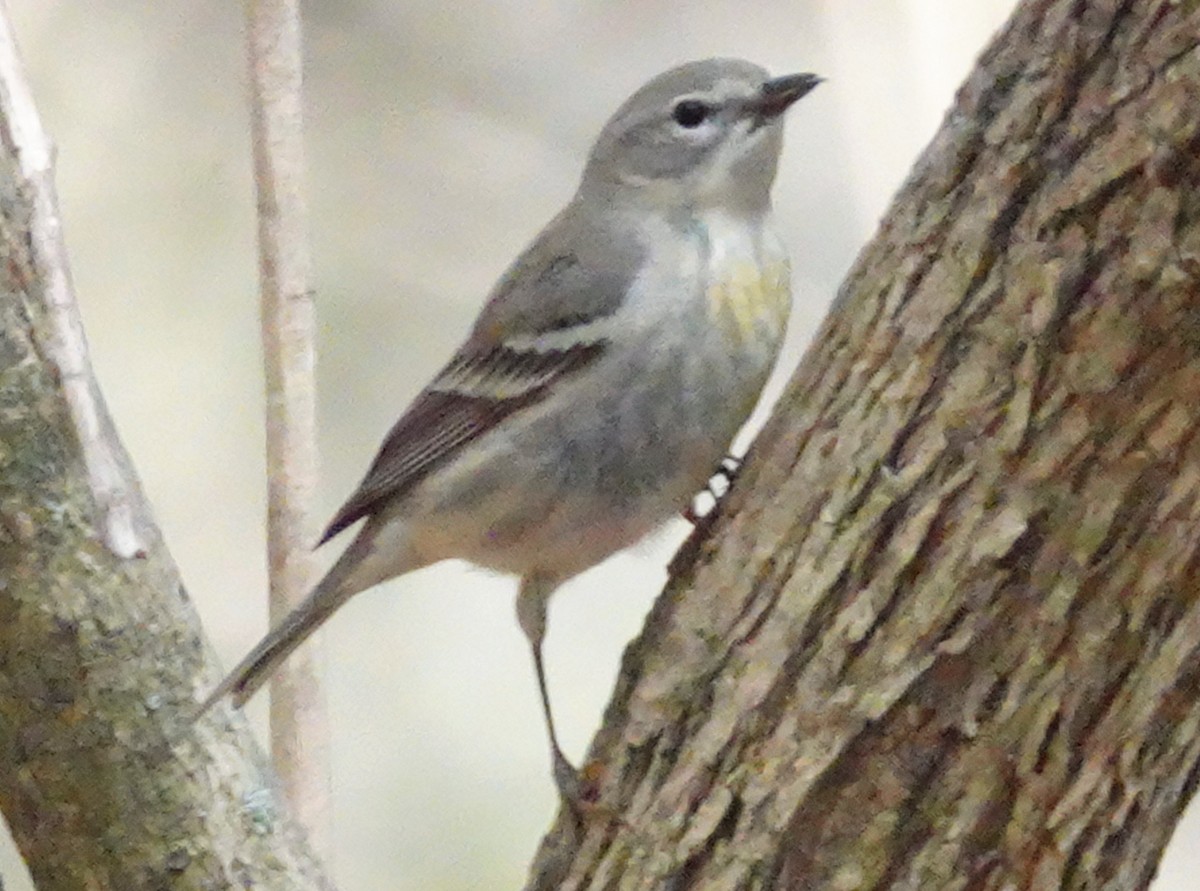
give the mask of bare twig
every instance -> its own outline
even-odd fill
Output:
[[[262,322],[267,395],[268,535],[271,622],[278,621],[307,595],[313,576],[310,514],[316,474],[313,320],[302,139],[300,19],[297,0],[247,0],[248,46],[252,88],[253,146],[258,205]],[[330,777],[328,751],[328,717],[315,663],[316,658],[311,646],[277,673],[271,691],[271,737],[273,758],[289,802],[321,854],[329,858]]]
[[[41,345],[60,379],[83,456],[97,513],[97,524],[109,549],[120,558],[131,558],[145,553],[149,513],[141,493],[134,482],[129,459],[115,432],[91,368],[86,341],[68,265],[53,175],[54,147],[43,128],[32,97],[5,6],[0,0],[0,138],[16,158],[29,194],[32,274],[43,283],[54,335]]]

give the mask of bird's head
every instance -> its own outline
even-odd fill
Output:
[[[659,75],[634,93],[608,121],[592,149],[583,176],[580,192],[648,204],[664,212],[699,209],[712,206],[751,209],[767,206],[781,150],[783,113],[822,80],[814,74],[799,74],[773,78],[762,67],[737,59],[711,59],[685,64]]]

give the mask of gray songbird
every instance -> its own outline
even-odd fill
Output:
[[[715,470],[756,403],[780,348],[790,309],[789,264],[772,226],[770,195],[782,146],[784,112],[821,81],[811,73],[772,78],[760,66],[730,58],[684,64],[653,79],[619,107],[593,145],[576,194],[499,279],[466,341],[392,428],[361,484],[329,524],[319,543],[364,520],[348,548],[303,604],[276,626],[215,690],[205,707],[228,693],[240,706],[301,642],[353,595],[388,579],[452,557],[520,577],[516,616],[531,646],[558,787],[570,804],[579,803],[580,782],[556,741],[541,653],[549,597],[564,581],[634,543],[686,507]]]

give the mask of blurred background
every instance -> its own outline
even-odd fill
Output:
[[[346,0],[306,8],[308,156],[319,327],[320,523],[355,486],[390,424],[461,339],[492,282],[541,225],[569,198],[591,139],[623,98],[653,74],[682,61],[716,55],[745,56],[779,73],[814,71],[828,80],[792,112],[775,201],[793,257],[795,308],[784,372],[792,367],[847,269],[934,129],[977,53],[1015,5],[1014,0],[710,0],[700,3],[630,0],[549,3]],[[106,396],[214,645],[229,667],[265,632],[263,397],[257,312],[255,235],[240,3],[185,0],[8,0],[44,121],[59,146],[58,183],[71,259],[95,362]],[[323,635],[334,736],[335,875],[342,891],[517,887],[556,806],[535,687],[524,641],[514,621],[512,581],[446,564],[364,593],[332,621]],[[552,697],[567,753],[578,761],[598,724],[623,650],[663,582],[665,562],[687,531],[681,521],[651,542],[573,581],[554,600],[547,649]],[[1200,833],[1200,813],[1180,828],[1154,891],[1190,888],[1200,855],[1179,839]],[[31,887],[7,839],[0,869],[9,890]],[[259,731],[264,728],[265,696],[249,709]]]

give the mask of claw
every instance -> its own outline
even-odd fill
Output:
[[[583,827],[625,822],[615,810],[599,801],[599,769],[593,764],[589,764],[581,771],[574,768],[561,753],[557,751],[553,759],[553,776],[562,800],[570,811],[577,825]]]
[[[716,506],[728,492],[741,469],[742,460],[730,454],[723,458],[704,488],[682,512],[683,518],[696,527],[713,512]],[[712,498],[712,504],[705,510],[701,510],[699,506],[701,501],[707,498]],[[717,479],[724,480],[724,486],[716,484]]]

